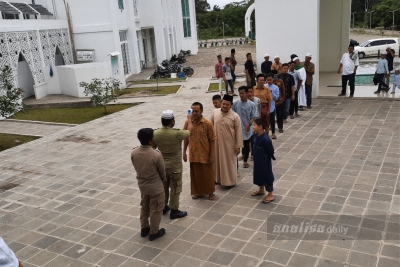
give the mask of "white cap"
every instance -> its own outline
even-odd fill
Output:
[[[279,58],[280,58],[279,55],[275,55],[274,59]]]
[[[269,54],[265,54],[264,57],[265,59],[265,57],[269,57]]]
[[[300,60],[298,59],[300,58],[297,57],[293,58],[293,61]]]
[[[307,57],[312,57],[312,54],[311,53],[307,53],[306,56]]]
[[[165,119],[173,119],[174,117],[173,111],[171,110],[166,110],[162,112],[162,118]]]
[[[386,55],[388,53],[386,51],[382,51],[381,53],[382,55]]]

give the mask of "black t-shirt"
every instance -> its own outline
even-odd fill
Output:
[[[249,74],[250,76],[251,74],[251,76],[255,74],[254,65],[253,61],[249,60],[247,60],[245,64],[245,69],[247,69]]]
[[[389,71],[392,71],[393,69],[393,62],[394,58],[389,52],[386,56],[386,61],[387,59]],[[392,49],[391,49],[393,53],[394,55],[395,53],[396,52]]]
[[[272,62],[270,61],[264,61],[261,65],[261,69],[262,73],[267,74],[271,72],[271,70]]]
[[[285,74],[283,74],[283,73],[278,75],[278,78],[282,79],[283,82],[285,86],[286,92],[286,98],[291,98],[292,96],[292,86],[296,85],[294,79],[292,75],[287,73]]]

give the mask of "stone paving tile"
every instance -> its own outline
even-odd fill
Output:
[[[399,172],[400,144],[399,117],[391,115],[400,109],[400,101],[316,99],[311,110],[301,112],[302,117],[285,123],[285,132],[274,141],[277,159],[274,163],[276,202],[267,205],[259,204],[261,198],[249,197],[256,188],[252,183],[252,170],[240,168],[239,184],[231,190],[216,188],[217,201],[211,202],[205,199],[191,200],[189,166],[184,164],[181,208],[190,214],[187,218],[172,221],[164,215],[161,224],[166,230],[166,236],[154,242],[140,237],[139,210],[140,197],[134,171],[129,159],[130,150],[139,144],[134,134],[142,127],[159,127],[159,116],[163,109],[172,108],[175,112],[178,126],[183,124],[187,108],[195,99],[205,103],[205,116],[210,117],[212,94],[204,94],[208,79],[193,78],[187,82],[177,101],[176,96],[160,97],[143,104],[0,153],[0,185],[11,182],[21,184],[13,189],[0,192],[0,232],[26,266],[208,266],[275,266],[350,266],[391,266],[400,260],[399,241],[400,189]],[[324,224],[335,222],[347,227],[347,234],[339,233],[321,235],[317,238],[307,235],[273,234],[270,226],[276,224],[303,222]],[[80,143],[56,141],[73,134],[109,143]],[[189,89],[200,84],[202,89]]]

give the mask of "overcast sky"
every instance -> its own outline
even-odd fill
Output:
[[[233,1],[234,0],[207,0],[207,1],[210,5],[211,9],[212,9],[214,5],[219,5],[221,8],[225,5]]]

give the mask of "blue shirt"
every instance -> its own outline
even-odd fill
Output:
[[[272,98],[270,110],[271,113],[275,111],[275,101],[279,99],[280,94],[278,86],[277,86],[274,84],[270,85],[267,83],[263,85],[270,89],[272,94]]]
[[[252,101],[248,100],[244,102],[240,100],[236,100],[238,101],[235,101],[232,107],[232,110],[238,114],[241,120],[241,125],[243,137],[243,140],[247,140],[250,139],[253,134],[253,127],[250,125],[250,129],[247,133],[246,129],[246,125],[250,124],[251,119],[255,117],[255,105]]]
[[[379,74],[388,74],[389,72],[388,63],[386,59],[383,59],[381,58],[378,63],[377,72]]]

